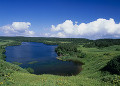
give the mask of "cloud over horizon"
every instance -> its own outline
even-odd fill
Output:
[[[0,27],[0,31],[2,31],[3,35],[8,36],[33,36],[34,35],[34,31],[30,31],[29,28],[31,25],[31,23],[29,22],[14,22],[10,25],[7,25]]]
[[[70,38],[83,38],[94,39],[111,38],[120,38],[120,23],[115,23],[114,19],[111,18],[107,20],[107,19],[100,18],[96,20],[89,23],[82,23],[78,24],[78,22],[74,22],[70,20],[67,20],[64,22],[55,26],[56,25],[51,25],[51,29],[50,30],[52,31],[48,32],[50,31],[41,32],[43,33],[36,32],[36,35],[34,31],[30,30],[31,23],[29,22],[13,22],[12,24],[3,26],[0,27],[0,34],[3,36],[32,36],[30,37],[34,36],[38,36],[37,37],[41,36],[44,37],[42,36],[49,37],[53,37]],[[40,35],[41,34],[43,35]]]
[[[100,18],[95,21],[89,23],[85,23],[77,24],[77,22],[75,22],[75,24],[70,20],[66,20],[66,21],[62,23],[57,25],[58,26],[53,25],[51,26],[51,30],[53,34],[50,34],[51,37],[70,37],[85,38],[93,39],[106,38],[120,38],[120,23],[118,24],[115,23],[114,19],[110,18],[109,20],[101,18]]]

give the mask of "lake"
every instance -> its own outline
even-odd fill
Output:
[[[55,47],[56,49],[57,45],[47,45],[42,43],[32,42],[22,42],[22,44],[18,46],[9,46],[5,48],[6,50],[6,54],[5,52],[6,57],[6,61],[11,63],[16,62],[23,63],[19,65],[19,66],[23,68],[27,68],[29,67],[33,69],[34,69],[34,74],[38,74],[36,75],[43,74],[47,74],[62,75],[66,76],[69,75],[67,76],[73,75],[77,75],[81,70],[81,65],[70,61],[61,61],[56,59],[57,55],[55,51]]]

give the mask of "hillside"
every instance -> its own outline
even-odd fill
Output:
[[[111,72],[102,69],[107,66],[109,62],[115,58],[115,57],[120,55],[120,50],[119,52],[120,47],[119,42],[120,44],[119,39],[103,39],[99,41],[97,40],[80,39],[68,38],[64,39],[60,38],[34,38],[28,37],[30,38],[24,37],[0,37],[1,41],[0,42],[1,49],[0,47],[0,85],[3,86],[47,86],[111,86],[115,85],[116,86],[120,86],[120,75],[118,74],[111,74]],[[46,44],[55,44],[59,45],[56,51],[58,53],[59,57],[58,59],[65,61],[68,60],[76,61],[84,63],[83,67],[82,65],[82,70],[78,75],[74,76],[63,76],[46,74],[40,75],[31,74],[24,69],[18,66],[11,63],[6,62],[4,53],[5,51],[5,47],[8,46],[18,45],[22,42],[42,42]],[[94,43],[94,46],[90,46],[93,45]],[[106,45],[108,46],[103,46]]]

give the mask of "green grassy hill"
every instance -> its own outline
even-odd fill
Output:
[[[77,60],[77,61],[85,63],[82,67],[82,70],[78,75],[74,76],[66,76],[52,75],[48,74],[38,75],[28,73],[25,69],[23,69],[16,65],[6,62],[3,60],[2,60],[4,48],[0,48],[0,59],[1,57],[0,64],[0,85],[3,86],[120,86],[120,76],[115,74],[110,74],[109,72],[105,71],[101,71],[101,69],[105,67],[109,61],[115,57],[116,56],[120,55],[120,52],[117,50],[115,49],[120,48],[120,45],[116,45],[102,48],[95,48],[97,47],[88,48],[82,47],[84,46],[80,44],[77,46],[77,50],[83,50],[81,51],[87,55],[83,58],[79,58],[73,55],[69,55],[69,58],[64,58],[67,56],[60,56],[61,60],[69,59],[73,60]],[[2,45],[6,45],[13,42],[15,43],[16,42],[12,41],[9,40],[5,42],[1,41],[0,43],[0,47]]]

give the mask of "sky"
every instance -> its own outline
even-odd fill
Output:
[[[22,36],[41,37],[52,37],[71,38],[86,38],[91,39],[110,38],[120,38],[120,0],[0,0],[0,36]]]

